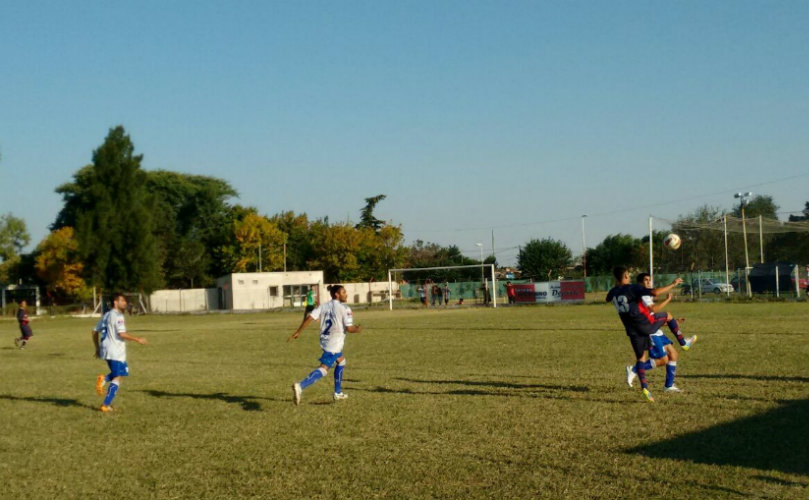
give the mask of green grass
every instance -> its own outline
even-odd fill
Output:
[[[320,354],[314,325],[292,344],[284,342],[300,321],[300,313],[190,316],[149,316],[128,318],[129,331],[148,337],[149,346],[128,345],[131,376],[124,382],[115,403],[116,414],[100,414],[93,381],[106,365],[92,358],[91,319],[37,319],[32,324],[35,335],[28,350],[13,350],[16,322],[0,319],[0,499],[88,498],[352,498],[494,498],[751,498],[806,499],[809,488],[809,314],[806,303],[677,304],[671,309],[688,318],[683,330],[701,335],[694,349],[681,355],[677,383],[687,392],[677,395],[662,394],[663,369],[649,374],[657,404],[644,403],[638,390],[625,387],[624,366],[631,361],[631,348],[610,305],[421,311],[354,311],[365,332],[347,339],[344,389],[351,398],[334,405],[331,374],[304,392],[302,406],[292,405],[290,386],[313,370]]]

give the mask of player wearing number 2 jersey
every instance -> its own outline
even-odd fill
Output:
[[[332,300],[315,308],[304,319],[299,327],[287,340],[296,339],[305,327],[317,319],[321,319],[320,338],[320,345],[323,352],[319,360],[321,364],[302,381],[293,385],[293,391],[294,401],[296,405],[300,404],[302,390],[326,375],[331,367],[337,362],[334,372],[334,381],[335,387],[334,400],[346,399],[347,395],[342,392],[341,385],[344,368],[346,364],[345,357],[342,352],[345,340],[346,333],[361,333],[361,325],[353,325],[353,318],[351,310],[345,303],[347,299],[347,293],[343,285],[334,285],[329,288]]]

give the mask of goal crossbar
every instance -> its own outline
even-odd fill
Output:
[[[492,285],[491,290],[493,307],[497,308],[497,292],[495,267],[494,264],[478,264],[474,265],[441,266],[422,268],[394,268],[388,270],[389,300],[389,310],[393,310],[393,290],[392,273],[397,272],[420,271],[426,271],[443,269],[484,268],[490,268],[492,279]]]

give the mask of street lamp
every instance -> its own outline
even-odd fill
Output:
[[[583,253],[582,258],[583,270],[585,281],[587,276],[586,269],[586,247],[585,232],[584,219],[588,216],[585,214],[581,216],[582,243]]]
[[[740,210],[742,218],[745,259],[745,279],[748,297],[752,296],[749,280],[749,268],[750,270],[747,242],[747,236],[745,216],[745,207],[749,199],[754,194],[751,192],[744,192],[746,193],[739,192],[734,195],[734,198],[740,199]]]

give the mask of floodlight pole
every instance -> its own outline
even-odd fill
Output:
[[[749,263],[749,257],[747,243],[747,236],[745,214],[744,208],[748,198],[753,195],[751,192],[741,193],[735,193],[734,197],[740,199],[740,209],[742,218],[744,246],[745,254],[745,277],[747,293],[748,298],[752,296],[751,287],[749,281],[749,272],[750,268]]]
[[[760,248],[760,263],[764,263],[763,244],[763,216],[759,214],[759,226]]]
[[[726,279],[726,285],[729,285],[730,285],[729,278],[729,273],[728,250],[727,225],[727,215],[723,215],[723,220],[724,240],[725,254]],[[729,298],[730,295],[730,287],[728,286],[726,294]]]

